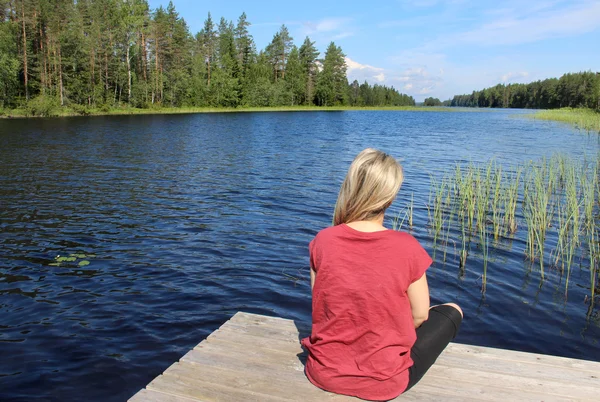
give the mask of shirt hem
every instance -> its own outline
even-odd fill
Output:
[[[315,386],[323,391],[340,395],[344,395],[359,398],[363,400],[372,401],[388,401],[396,398],[405,392],[408,385],[408,381],[407,383],[400,392],[397,393],[395,392],[389,396],[378,397],[374,398],[365,397],[355,393],[350,393],[346,392],[327,389],[321,385],[316,381],[312,378],[305,366],[304,373],[309,381]],[[402,373],[397,374],[402,376]]]

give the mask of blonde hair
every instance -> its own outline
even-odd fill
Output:
[[[333,224],[349,223],[355,221],[374,219],[385,211],[393,202],[403,182],[403,171],[401,165],[391,156],[376,149],[368,148],[358,154],[353,161],[343,182],[339,193],[334,212]]]

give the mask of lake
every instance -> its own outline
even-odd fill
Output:
[[[62,118],[0,121],[0,400],[46,401],[57,400],[123,401],[131,396],[239,310],[309,322],[311,309],[307,244],[319,230],[329,225],[339,187],[352,158],[365,147],[379,148],[402,160],[406,181],[387,218],[388,225],[414,194],[414,235],[433,254],[427,209],[431,177],[440,177],[460,162],[516,164],[562,152],[576,159],[595,158],[600,146],[597,136],[583,134],[567,125],[523,118],[526,110],[449,112],[371,111],[250,113]],[[432,302],[459,302],[466,314],[457,342],[505,348],[600,361],[600,318],[598,308],[589,305],[589,271],[583,266],[572,269],[567,300],[558,274],[550,270],[543,282],[521,252],[525,234],[517,232],[514,248],[498,248],[487,266],[487,289],[482,295],[480,259],[475,255],[460,275],[458,259],[452,249],[445,263],[437,258],[429,273]],[[70,257],[74,260],[57,263],[57,256]]]

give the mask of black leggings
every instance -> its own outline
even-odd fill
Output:
[[[415,385],[424,375],[433,364],[452,339],[454,339],[457,334],[462,321],[462,317],[459,311],[454,307],[447,305],[440,305],[429,309],[429,318],[420,327],[416,329],[417,339],[411,350],[411,357],[414,363],[409,369],[409,382],[405,392]]]

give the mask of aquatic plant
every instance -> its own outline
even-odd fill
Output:
[[[600,133],[600,113],[594,111],[589,109],[580,109],[564,108],[562,109],[544,110],[528,116],[535,119],[555,121],[569,123],[581,130],[590,133]]]
[[[512,239],[519,229],[518,216],[523,219],[524,238],[526,243],[524,253],[527,258],[538,266],[541,282],[547,279],[549,269],[553,268],[564,281],[564,292],[567,296],[572,266],[577,259],[587,261],[589,268],[592,303],[596,294],[600,261],[600,233],[598,212],[600,205],[600,155],[594,163],[576,160],[562,154],[555,154],[550,157],[520,165],[505,167],[493,160],[485,164],[456,165],[452,172],[448,172],[439,179],[432,176],[429,203],[427,207],[435,260],[435,251],[442,243],[444,247],[443,260],[445,264],[449,245],[454,243],[459,260],[459,272],[464,272],[469,252],[471,241],[475,240],[481,251],[482,265],[482,293],[486,290],[488,275],[488,260],[496,248],[504,247],[503,241]],[[550,236],[553,247],[548,247],[547,241]],[[461,237],[457,240],[452,238],[453,234]]]
[[[411,193],[411,199],[409,204],[405,207],[400,210],[393,219],[392,224],[392,230],[401,230],[403,226],[405,221],[409,221],[408,222],[409,229],[413,227],[414,198],[414,193]]]
[[[73,263],[77,262],[77,266],[81,267],[86,266],[90,264],[90,261],[86,258],[92,258],[96,256],[94,254],[72,253],[67,256],[58,255],[54,258],[54,262],[47,264],[50,266],[55,266],[59,267],[62,266],[66,266],[73,265],[67,263]]]

